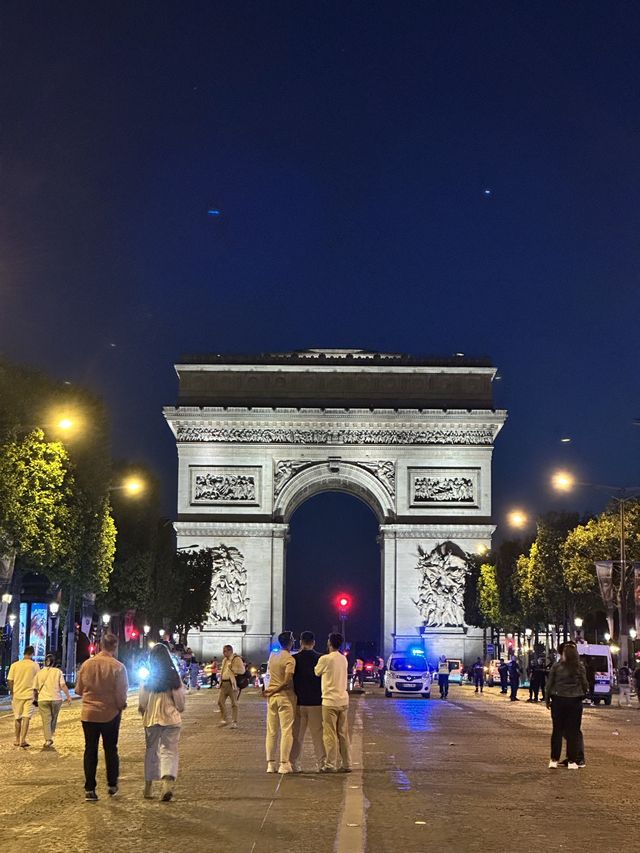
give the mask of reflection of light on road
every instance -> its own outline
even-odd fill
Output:
[[[394,709],[405,725],[409,732],[419,732],[432,731],[434,728],[431,721],[434,705],[430,700],[414,699],[407,699],[405,700],[397,700],[394,705]]]
[[[400,769],[391,771],[390,775],[393,782],[396,786],[398,790],[403,791],[408,791],[411,789],[411,785],[407,775]]]

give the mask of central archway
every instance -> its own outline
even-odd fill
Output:
[[[323,651],[328,632],[339,628],[334,598],[340,592],[349,592],[354,603],[346,625],[347,640],[352,644],[373,643],[377,652],[382,650],[381,561],[378,520],[367,503],[351,494],[332,490],[316,493],[297,507],[290,520],[285,562],[285,626],[298,634],[302,630],[311,630],[316,634],[318,650]]]

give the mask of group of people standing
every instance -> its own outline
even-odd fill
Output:
[[[315,649],[315,637],[311,631],[303,631],[300,637],[300,650],[293,655],[294,636],[290,631],[279,635],[280,651],[272,652],[268,661],[269,684],[264,693],[267,699],[266,772],[284,774],[302,772],[302,752],[305,735],[308,729],[311,736],[316,762],[315,770],[322,773],[351,772],[351,751],[348,727],[348,663],[341,651],[343,636],[333,632],[328,636],[327,653],[321,656]]]

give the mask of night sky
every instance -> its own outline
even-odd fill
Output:
[[[175,448],[160,409],[176,400],[174,364],[183,352],[279,351],[312,347],[354,347],[416,354],[490,356],[500,371],[495,400],[511,414],[495,448],[495,521],[516,503],[533,513],[570,504],[578,509],[600,508],[602,497],[585,490],[561,502],[547,491],[547,477],[558,463],[571,465],[585,481],[637,485],[640,428],[638,317],[640,313],[640,9],[637,4],[590,2],[552,4],[435,2],[154,3],[4,4],[0,20],[0,349],[6,356],[45,368],[62,378],[91,385],[106,397],[113,415],[114,454],[151,463],[165,482],[165,510],[175,511]],[[294,523],[313,542],[311,501]],[[353,509],[353,537],[371,528]],[[316,514],[316,534],[331,511],[330,502]],[[354,587],[365,585],[368,569],[353,570]]]

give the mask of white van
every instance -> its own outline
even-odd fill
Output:
[[[389,657],[384,678],[385,697],[402,694],[406,695],[413,694],[428,699],[430,698],[432,680],[428,664],[425,659],[424,652],[420,649],[410,649],[405,652],[395,652]]]
[[[610,648],[608,645],[577,643],[577,649],[588,672],[591,666],[595,674],[595,682],[593,700],[595,705],[602,701],[606,705],[611,705],[613,678],[613,666]]]

